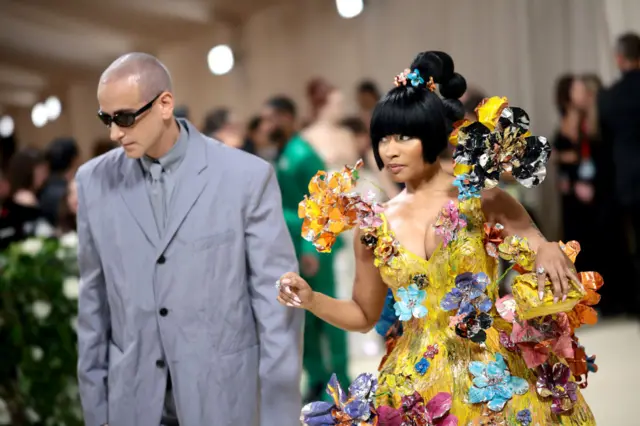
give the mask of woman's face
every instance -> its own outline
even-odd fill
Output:
[[[37,165],[36,165],[34,170],[33,177],[33,186],[34,186],[33,190],[36,192],[40,190],[43,186],[49,176],[49,168],[47,163],[42,163]]]
[[[258,126],[250,135],[251,140],[252,140],[256,147],[263,147],[271,145],[270,132],[270,127],[266,120],[261,120]]]
[[[394,181],[399,182],[407,182],[418,178],[424,175],[426,170],[435,166],[424,162],[421,142],[419,139],[398,135],[391,135],[382,139],[378,146],[379,154],[384,164],[385,169],[389,171]]]
[[[579,109],[583,111],[587,109],[591,106],[592,98],[591,94],[586,85],[582,79],[576,78],[573,82],[571,88],[570,96],[572,104]]]
[[[68,189],[67,202],[69,210],[74,214],[77,214],[78,207],[77,188],[75,180],[71,180],[68,185]]]

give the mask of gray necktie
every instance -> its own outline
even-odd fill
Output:
[[[159,202],[159,209],[157,209],[157,215],[156,219],[158,222],[158,228],[164,232],[166,216],[166,203],[162,179],[163,166],[159,162],[155,161],[150,165],[149,170],[151,177],[151,188],[154,195]]]

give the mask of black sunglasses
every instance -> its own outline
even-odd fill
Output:
[[[109,128],[113,122],[120,127],[130,127],[134,125],[137,117],[152,107],[153,103],[159,98],[162,93],[160,93],[149,102],[138,110],[134,112],[130,111],[125,111],[117,112],[112,115],[100,111],[99,110],[97,114],[99,119]]]

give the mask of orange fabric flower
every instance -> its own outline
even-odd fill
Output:
[[[592,307],[599,303],[601,296],[596,292],[602,287],[604,283],[602,276],[596,272],[580,272],[578,276],[586,292],[586,294],[580,302],[575,306],[573,310],[567,313],[570,325],[573,330],[578,328],[585,324],[590,325],[596,324],[598,320],[597,313]]]

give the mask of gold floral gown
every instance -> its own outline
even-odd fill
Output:
[[[380,365],[378,381],[379,385],[375,405],[401,407],[402,396],[411,396],[416,390],[426,402],[442,391],[451,394],[452,404],[449,412],[457,417],[459,425],[527,425],[525,410],[529,410],[530,425],[595,425],[594,417],[579,391],[576,391],[576,400],[568,412],[557,415],[552,412],[553,397],[539,397],[536,387],[538,377],[533,369],[528,368],[518,350],[508,350],[501,342],[499,328],[508,333],[512,329],[511,324],[501,319],[495,306],[498,295],[497,259],[489,255],[486,249],[486,237],[482,218],[460,230],[456,239],[446,248],[442,243],[428,260],[410,252],[397,242],[383,215],[383,224],[374,230],[377,241],[374,251],[382,279],[393,291],[395,300],[402,300],[397,293],[415,281],[424,281],[420,288],[427,293],[422,304],[428,311],[425,316],[402,322],[403,334],[397,338]],[[493,305],[489,313],[494,319],[494,324],[486,329],[486,341],[480,344],[459,336],[450,324],[455,316],[441,307],[441,302],[455,286],[455,277],[464,272],[484,273],[490,278],[486,292]],[[526,394],[511,396],[499,412],[488,409],[488,402],[470,403],[469,396],[475,377],[469,369],[473,361],[487,364],[495,361],[497,353],[502,356],[511,375],[523,378],[527,384]]]
[[[303,407],[301,420],[308,426],[340,425],[421,426],[513,425],[525,426],[572,425],[596,425],[595,420],[579,389],[587,386],[588,373],[597,371],[594,357],[587,356],[574,333],[582,324],[593,324],[598,320],[593,307],[599,300],[598,290],[603,284],[601,276],[595,272],[579,272],[580,283],[572,283],[566,300],[555,303],[549,280],[542,295],[538,295],[535,255],[525,239],[503,234],[504,228],[499,224],[486,223],[481,201],[481,190],[496,187],[501,173],[508,170],[524,187],[532,187],[543,181],[550,150],[546,138],[529,135],[529,118],[523,110],[509,106],[505,97],[486,99],[476,110],[478,122],[463,122],[452,134],[456,144],[454,185],[460,190],[458,200],[451,200],[441,210],[434,226],[443,241],[428,260],[407,250],[397,241],[379,204],[353,192],[362,162],[333,175],[320,171],[309,184],[310,195],[299,204],[299,215],[304,218],[302,235],[320,251],[329,251],[339,233],[357,226],[362,232],[361,242],[373,252],[375,262],[385,283],[393,292],[392,306],[401,328],[394,326],[387,335],[387,352],[380,365],[378,377],[363,373],[344,391],[334,376],[327,389],[334,402],[313,402]],[[511,295],[499,297],[498,261],[500,257],[511,262],[518,275],[513,279]],[[573,263],[580,249],[577,242],[558,243]]]

